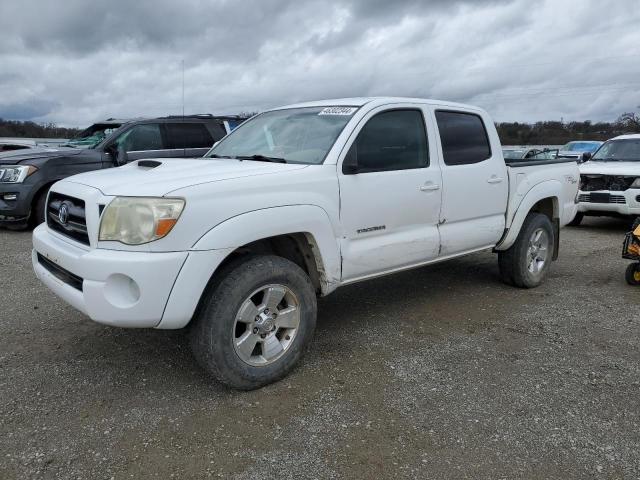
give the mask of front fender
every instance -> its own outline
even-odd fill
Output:
[[[215,226],[205,234],[191,247],[188,258],[176,279],[164,312],[162,320],[156,328],[165,329],[182,328],[189,322],[196,308],[200,298],[209,280],[219,266],[237,248],[255,241],[274,236],[295,233],[305,233],[314,250],[317,266],[323,277],[321,287],[324,295],[337,288],[340,277],[340,255],[337,242],[328,216],[324,209],[311,205],[294,205],[269,208],[249,212],[228,219]]]
[[[296,233],[305,233],[314,248],[319,270],[323,273],[329,288],[339,281],[341,273],[339,246],[328,215],[325,210],[320,207],[312,205],[290,205],[256,210],[233,217],[215,226],[204,235],[192,246],[192,250],[208,250],[232,248],[236,248],[258,240],[275,236]]]
[[[508,249],[514,244],[528,214],[535,205],[542,200],[550,198],[553,200],[553,217],[558,219],[560,210],[560,199],[562,195],[563,188],[562,183],[554,179],[539,183],[523,194],[519,192],[513,193],[518,197],[522,198],[516,209],[509,227],[502,239],[495,248],[496,251],[503,251]]]

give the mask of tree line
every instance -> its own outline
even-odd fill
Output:
[[[598,122],[594,123],[590,121],[577,122],[543,121],[532,124],[516,122],[503,122],[496,125],[501,142],[505,145],[560,145],[573,140],[605,140],[624,133],[640,133],[640,114],[630,112],[622,114],[615,122]],[[53,138],[71,138],[75,136],[81,131],[80,129],[59,127],[54,123],[39,124],[34,122],[28,121],[5,120],[0,118],[0,137]]]
[[[603,141],[622,134],[631,133],[640,133],[640,115],[631,112],[622,114],[615,122],[600,122],[592,123],[591,121],[575,122],[544,121],[531,124],[515,122],[511,123],[500,123],[496,124],[501,143],[505,145],[561,145],[574,140],[598,140]]]
[[[82,129],[60,127],[53,123],[48,123],[40,124],[30,121],[25,121],[7,120],[0,118],[0,137],[38,138],[61,138],[65,139],[75,137]]]

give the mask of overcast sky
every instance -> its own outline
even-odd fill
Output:
[[[640,0],[423,0],[108,0],[0,0],[0,117],[54,122],[67,126],[81,126],[103,118],[178,114],[182,112],[182,60],[185,67],[185,113],[254,111],[298,101],[351,96],[414,96],[466,102],[485,107],[498,121],[575,120],[612,120],[625,111],[637,110],[640,105]]]

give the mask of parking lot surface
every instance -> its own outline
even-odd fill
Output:
[[[232,391],[210,380],[194,363],[183,332],[124,330],[97,325],[59,300],[34,278],[30,264],[30,233],[0,230],[1,289],[0,334],[0,478],[294,478],[638,478],[640,471],[640,289],[625,285],[620,249],[627,224],[617,220],[587,219],[582,227],[563,229],[561,253],[544,285],[534,290],[518,290],[499,283],[496,257],[488,252],[347,287],[320,301],[318,327],[309,352],[297,370],[281,382],[250,393]]]

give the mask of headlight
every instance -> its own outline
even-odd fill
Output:
[[[5,183],[21,183],[30,175],[37,171],[37,167],[26,165],[17,165],[15,166],[0,166],[0,182]]]
[[[640,177],[639,177],[634,180],[634,181],[630,186],[629,188],[640,188]]]
[[[99,241],[117,241],[131,245],[137,245],[147,243],[164,237],[170,232],[176,223],[186,203],[183,199],[171,198],[127,197],[116,197],[106,208],[102,216],[99,234]]]

